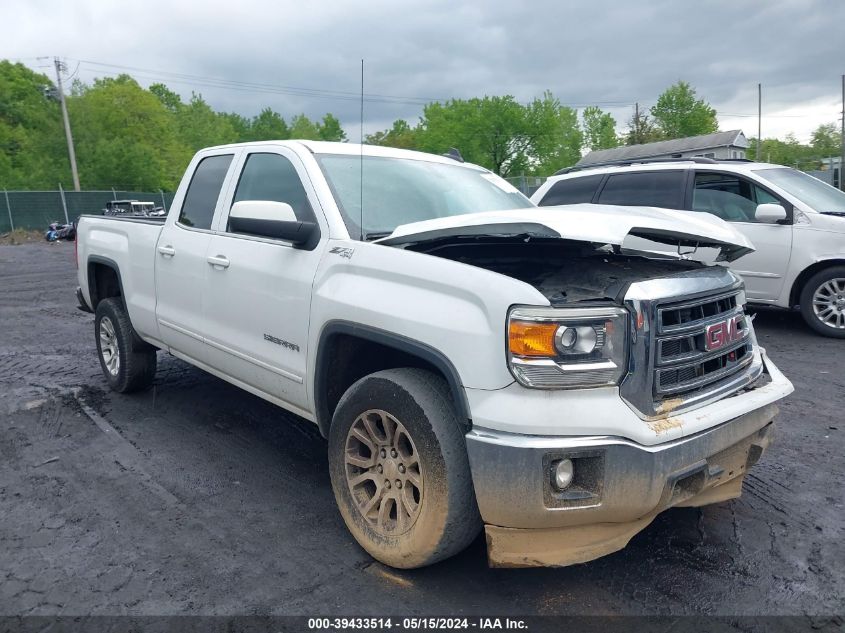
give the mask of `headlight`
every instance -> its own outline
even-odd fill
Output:
[[[582,388],[617,385],[626,372],[627,311],[616,307],[578,308],[519,308],[511,309],[508,322],[508,357],[511,370],[516,379],[525,386],[539,388]]]

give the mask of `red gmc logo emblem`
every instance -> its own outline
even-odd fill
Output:
[[[730,344],[743,338],[746,333],[745,329],[741,329],[743,319],[743,315],[738,315],[727,320],[706,326],[705,333],[705,347],[706,351],[712,351],[720,349]]]

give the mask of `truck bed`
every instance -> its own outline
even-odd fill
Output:
[[[106,216],[96,215],[82,215],[79,219],[77,229],[77,256],[79,262],[87,262],[80,278],[81,293],[89,306],[94,305],[90,291],[90,278],[95,275],[97,264],[110,265],[121,272],[120,282],[122,295],[125,299],[130,318],[138,334],[147,341],[154,342],[158,340],[158,329],[155,317],[156,296],[155,291],[155,263],[157,242],[164,223],[164,218]]]

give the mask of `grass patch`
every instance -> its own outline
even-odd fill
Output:
[[[1,234],[0,235],[0,245],[16,245],[45,240],[43,232],[37,230],[25,229],[16,229],[13,231]]]

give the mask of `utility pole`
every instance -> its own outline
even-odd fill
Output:
[[[758,83],[758,131],[757,144],[756,159],[759,163],[761,157],[762,149],[762,137],[761,133],[762,121],[762,94],[761,83]]]
[[[845,73],[842,76],[842,110],[841,133],[841,145],[842,143],[839,170],[839,185],[841,191],[845,192],[845,165]]]
[[[635,144],[641,143],[640,121],[639,116],[639,106],[638,101],[635,105],[634,131],[635,135]]]
[[[56,70],[58,94],[60,102],[66,137],[74,187],[75,191],[80,191],[80,186],[73,140],[70,125],[62,82],[62,73],[65,69],[65,66],[57,56],[54,60]]]

